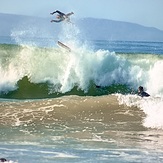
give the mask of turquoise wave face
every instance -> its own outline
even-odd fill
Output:
[[[104,87],[95,85],[95,83],[90,83],[90,85],[86,93],[85,91],[84,91],[80,89],[76,86],[68,92],[62,93],[58,91],[57,92],[58,86],[59,85],[52,85],[49,83],[48,82],[44,83],[37,83],[39,84],[31,83],[26,76],[22,80],[18,81],[17,85],[17,89],[12,91],[7,92],[1,92],[0,97],[0,98],[15,99],[32,99],[49,98],[53,98],[62,96],[67,95],[90,96],[97,96],[110,94],[115,93],[123,93],[121,94],[131,93],[131,89],[129,88],[125,85],[118,84],[114,84],[109,86]],[[55,90],[57,90],[52,92],[51,89]]]

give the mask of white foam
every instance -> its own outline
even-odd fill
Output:
[[[146,97],[142,98],[137,96],[138,95],[120,95],[120,94],[116,96],[118,96],[119,104],[125,104],[130,107],[135,106],[136,106],[142,110],[146,115],[144,121],[143,120],[143,125],[148,128],[150,128],[163,129],[163,117],[162,119],[163,111],[163,98],[159,97]]]
[[[10,161],[6,161],[5,163],[19,163],[14,161],[8,160]]]
[[[147,88],[152,95],[154,95],[163,96],[163,62],[162,60],[160,61],[155,62],[154,66],[152,67],[151,68],[149,72],[149,81],[147,83]]]
[[[49,158],[79,158],[79,157],[73,154],[66,153],[58,152],[42,151],[38,151],[41,153],[46,154],[50,154],[53,156],[49,156]],[[48,159],[48,156],[46,156],[47,157]]]
[[[141,103],[141,108],[146,114],[147,115],[144,121],[144,126],[152,128],[163,129],[163,120],[162,116],[163,114],[163,98],[151,98],[148,100],[146,100]]]

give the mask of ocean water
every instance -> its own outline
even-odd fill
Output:
[[[80,36],[80,28],[70,24],[63,27],[58,39],[71,48],[71,52],[57,45],[53,38],[48,38],[28,37],[25,31],[12,31],[10,37],[0,37],[0,132],[0,157],[6,158],[11,163],[40,163],[79,162],[83,163],[87,162],[100,163],[106,162],[115,163],[159,163],[163,162],[163,121],[162,117],[163,111],[163,42],[110,41],[98,40],[84,40]],[[151,96],[142,98],[137,95],[137,88],[141,84]]]

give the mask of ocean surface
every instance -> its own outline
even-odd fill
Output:
[[[58,37],[60,41],[71,48],[70,52],[64,48],[57,46],[56,38],[29,37],[21,31],[12,32],[10,37],[0,36],[0,143],[0,158],[5,158],[11,163],[74,163],[72,162],[84,163],[159,163],[163,162],[163,54],[163,42],[113,41],[96,40],[90,41],[80,37],[81,33],[78,27],[69,24],[66,28],[64,27]],[[137,95],[137,89],[140,85],[144,87],[145,91],[151,96],[142,98]]]

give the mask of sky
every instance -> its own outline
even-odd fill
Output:
[[[3,13],[16,14],[33,16],[46,17],[50,17],[50,12],[52,12],[56,10],[59,10],[66,13],[69,12],[73,11],[75,13],[74,17],[77,18],[84,18],[88,17],[106,19],[135,23],[149,27],[154,27],[163,30],[163,0],[0,0],[0,13]]]

